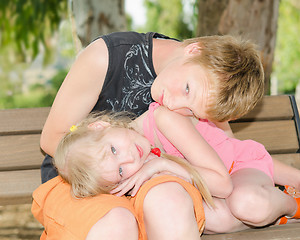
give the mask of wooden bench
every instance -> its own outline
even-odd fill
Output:
[[[28,109],[16,109],[0,110],[0,206],[15,204],[31,203],[31,199],[32,192],[41,184],[40,171],[40,167],[43,157],[39,147],[39,141],[41,130],[49,112],[50,108],[30,108]],[[242,139],[253,139],[264,144],[268,151],[278,159],[284,162],[300,169],[299,136],[299,117],[294,97],[286,95],[280,96],[266,96],[251,113],[235,122],[231,123],[232,128],[236,137]],[[207,235],[201,237],[205,240],[212,239],[237,239],[241,240],[246,239],[299,239],[300,233],[300,224],[289,224],[289,225],[244,231],[238,233],[214,235],[211,236]]]
[[[40,150],[39,144],[39,140],[42,128],[49,112],[50,108],[31,108],[26,109],[14,109],[0,110],[0,205],[5,205],[27,203],[31,203],[33,190],[39,186],[41,182],[40,171],[40,167],[43,160],[43,156]]]

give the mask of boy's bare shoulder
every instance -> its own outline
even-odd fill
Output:
[[[106,45],[103,39],[99,38],[91,43],[85,48],[81,50],[77,56],[77,58],[84,58],[85,61],[94,62],[97,64],[103,64],[103,63],[107,64],[108,60],[108,50]]]

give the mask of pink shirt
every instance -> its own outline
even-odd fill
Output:
[[[231,174],[240,169],[245,168],[255,168],[264,172],[273,180],[273,162],[271,157],[262,144],[259,143],[252,140],[246,140],[242,141],[237,139],[228,137],[224,131],[219,128],[213,123],[207,120],[200,119],[196,126],[197,130],[208,143],[217,153],[228,170]],[[162,144],[165,152],[169,154],[184,158],[184,157],[158,129],[155,123],[154,114],[155,109],[160,106],[158,103],[151,103],[149,107],[148,113],[144,120],[143,126],[145,135],[154,147],[154,139],[153,132],[155,131],[159,140]]]

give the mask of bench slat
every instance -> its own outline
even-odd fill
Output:
[[[23,170],[21,171],[14,171],[0,172],[0,205],[16,204],[25,203],[31,203],[32,199],[32,193],[40,184],[41,180],[40,174],[40,170]]]
[[[4,135],[22,133],[40,133],[42,129],[50,110],[48,106],[43,108],[36,108],[12,109],[0,110],[0,135]]]
[[[40,150],[39,143],[40,138],[40,134],[30,134],[28,135],[2,136],[0,136],[0,171],[7,170],[26,169],[35,168],[39,168],[44,158]]]
[[[294,115],[293,110],[291,104],[290,97],[287,95],[281,95],[277,96],[264,96],[261,102],[259,102],[253,110],[238,120],[238,121],[253,120],[257,121],[260,120],[266,120],[287,119],[292,119]]]
[[[254,240],[252,239],[259,240],[264,240],[269,239],[276,240],[299,239],[300,239],[300,223],[296,223],[292,224],[289,224],[264,228],[258,229],[251,229],[233,233],[225,234],[206,235],[202,235],[201,239],[204,240]]]
[[[253,122],[249,122],[231,123],[232,130],[236,138],[243,140],[248,139],[252,139],[263,144],[266,148],[271,154],[278,153],[295,153],[299,149],[299,145],[294,121],[292,120],[281,120],[279,121],[269,121]]]

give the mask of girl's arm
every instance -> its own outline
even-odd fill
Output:
[[[228,121],[224,121],[226,122],[214,122],[214,123],[216,126],[224,131],[228,137],[234,138],[234,135]]]
[[[211,147],[196,129],[190,118],[169,110],[163,106],[156,109],[154,113],[156,124],[160,132],[169,140],[198,171],[207,184],[210,191],[213,196],[221,198],[225,198],[229,196],[233,188],[230,176],[224,164],[212,147]]]
[[[49,155],[53,156],[56,150],[58,144],[62,136],[67,132],[68,132],[70,127],[86,117],[95,105],[101,91],[108,67],[108,51],[103,39],[98,39],[91,44],[79,54],[61,86],[57,94],[43,129],[40,142],[41,148]]]
[[[153,176],[161,173],[174,175],[183,179],[191,183],[191,178],[189,173],[181,166],[175,162],[171,160],[161,157],[155,157],[144,164],[141,169],[132,176],[121,183],[114,189],[111,192],[111,194],[115,194],[117,196],[121,196],[130,191],[131,196],[135,196],[135,195],[139,189],[143,184],[145,182],[153,177]]]

